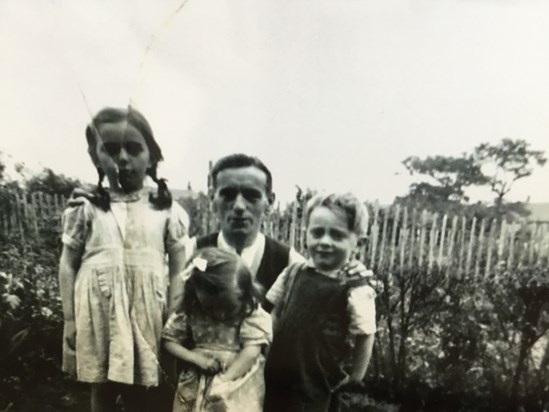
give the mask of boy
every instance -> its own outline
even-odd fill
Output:
[[[338,411],[338,390],[342,385],[362,382],[371,356],[375,330],[375,291],[369,286],[367,278],[345,274],[345,266],[351,259],[359,243],[366,235],[368,216],[365,206],[351,194],[340,195],[332,194],[315,197],[309,201],[306,212],[307,232],[306,240],[310,258],[307,263],[292,265],[281,274],[266,296],[267,301],[273,305],[274,338],[265,367],[266,395],[264,412],[319,411]]]

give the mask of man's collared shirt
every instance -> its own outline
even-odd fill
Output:
[[[240,254],[241,257],[250,270],[251,274],[255,278],[264,254],[265,246],[265,235],[261,233],[258,233],[257,237],[251,245],[243,249]],[[235,248],[228,243],[222,232],[219,232],[217,239],[217,247],[235,253],[237,253]],[[305,262],[305,258],[301,255],[292,247],[289,253],[289,264]],[[193,238],[191,248],[187,256],[192,256],[196,250],[197,246],[196,242],[197,238]]]

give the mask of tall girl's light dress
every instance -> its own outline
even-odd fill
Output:
[[[182,344],[187,342],[186,348],[192,346],[205,355],[210,355],[221,360],[223,365],[227,365],[232,362],[243,347],[250,345],[268,345],[272,338],[272,323],[270,315],[259,306],[254,312],[237,324],[229,324],[215,321],[200,315],[187,316],[184,312],[175,313],[170,316],[163,331],[163,338],[172,341]],[[253,367],[242,377],[232,381],[225,382],[216,377],[205,376],[195,367],[189,365],[184,368],[179,377],[178,386],[174,401],[173,412],[262,412],[265,388],[263,371],[264,365],[264,358],[261,354]]]
[[[150,189],[144,189],[131,195],[118,195],[111,192],[111,210],[103,211],[86,200],[81,205],[69,208],[64,212],[62,241],[66,246],[82,252],[81,265],[76,276],[74,291],[76,334],[76,347],[74,352],[64,344],[63,368],[66,372],[75,373],[80,381],[98,383],[109,381],[147,386],[158,386],[160,376],[159,354],[161,334],[167,307],[168,272],[166,266],[166,254],[171,255],[182,252],[188,239],[187,230],[189,222],[186,212],[174,201],[170,209],[157,210],[149,200]]]

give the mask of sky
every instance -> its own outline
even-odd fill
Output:
[[[290,200],[297,187],[340,192],[349,190],[366,200],[390,203],[395,196],[405,194],[412,180],[400,162],[408,156],[459,155],[483,142],[495,143],[506,137],[527,140],[534,149],[549,151],[549,2],[542,0],[170,0],[152,2],[148,0],[36,0],[31,2],[4,0],[0,1],[0,151],[32,167],[48,167],[62,174],[94,182],[96,173],[88,156],[84,131],[93,114],[106,106],[126,107],[130,103],[147,117],[166,158],[159,170],[172,187],[206,190],[208,162],[235,151],[259,156],[273,172],[275,191],[282,202]],[[510,200],[549,202],[549,165],[516,184],[509,196]],[[486,191],[474,191],[474,199],[489,200],[492,196]]]

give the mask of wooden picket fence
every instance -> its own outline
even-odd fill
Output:
[[[375,205],[370,208],[371,214],[367,242],[359,253],[368,267],[379,273],[384,272],[395,273],[411,268],[414,264],[432,271],[435,266],[449,276],[483,278],[497,274],[501,267],[509,269],[522,265],[546,265],[549,258],[549,222],[512,222],[435,214],[422,210],[416,210],[400,207],[383,207]],[[16,235],[23,237],[39,236],[43,228],[60,230],[62,210],[66,207],[66,199],[62,196],[36,192],[11,194],[3,198],[0,207],[0,234],[6,239]],[[294,200],[286,210],[275,209],[266,220],[263,229],[265,233],[303,252],[305,248],[304,204]],[[205,233],[215,229],[217,225],[210,210],[205,210],[200,220],[200,233]]]
[[[471,218],[465,216],[431,213],[425,210],[410,209],[398,206],[386,207],[375,205],[370,208],[371,212],[367,241],[360,251],[360,256],[367,266],[377,272],[400,273],[415,266],[426,268],[427,273],[435,267],[446,276],[469,277],[484,279],[521,266],[538,266],[547,265],[549,260],[549,222],[529,222],[525,220],[512,222],[504,220]],[[306,232],[304,218],[299,216],[298,209],[305,207],[294,202],[289,213],[282,214],[278,211],[272,214],[266,222],[265,232],[270,235],[283,241],[301,251],[305,250],[305,236]]]
[[[40,192],[24,193],[11,193],[3,192],[4,195],[1,200],[0,207],[0,234],[7,238],[17,235],[23,238],[28,237],[39,236],[41,229],[46,228],[60,228],[61,216],[62,212],[66,206],[67,200],[61,195],[52,195]]]

